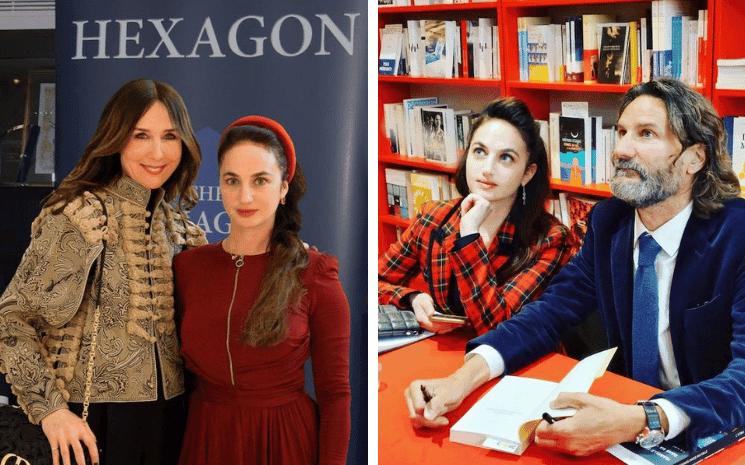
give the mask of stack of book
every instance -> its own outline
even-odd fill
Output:
[[[463,21],[438,20],[440,19],[407,20],[405,24],[388,24],[380,30],[381,40],[381,47],[379,59],[379,74],[392,75],[409,75],[413,77],[457,78],[462,76],[463,62],[461,42],[461,24],[466,28],[467,46],[468,77],[484,79],[500,79],[499,32],[493,18],[476,18]]]
[[[716,84],[716,89],[745,89],[745,58],[741,59],[721,59],[717,60],[718,76]]]
[[[576,233],[579,238],[583,238],[587,230],[587,218],[590,211],[600,199],[564,192],[559,192],[558,197],[549,204],[549,213],[553,214],[557,219]]]
[[[387,195],[388,213],[406,219],[414,219],[419,213],[424,203],[431,200],[449,200],[459,196],[454,184],[447,175],[414,170],[409,170],[385,168],[385,176]]]
[[[610,182],[612,175],[611,155],[617,139],[615,126],[604,127],[602,116],[590,116],[588,102],[562,102],[562,112],[550,112],[548,125],[549,141],[549,153],[552,177],[576,185],[584,185]]]
[[[411,157],[425,158],[431,161],[452,164],[457,163],[459,156],[465,151],[472,120],[474,114],[469,110],[457,111],[439,103],[437,97],[405,99],[402,103],[384,104],[384,121],[386,134],[389,140],[392,152]]]
[[[452,78],[458,76],[462,59],[461,54],[460,29],[456,21],[429,19],[425,20],[408,20],[405,27],[401,24],[388,24],[380,30],[381,38],[381,46],[379,58],[379,74],[392,75],[410,75],[414,77],[429,77]]]
[[[594,82],[610,84],[633,84],[661,77],[674,77],[690,85],[702,85],[705,70],[700,65],[704,58],[706,47],[707,10],[698,10],[698,17],[690,15],[695,12],[689,0],[657,0],[651,2],[651,7],[646,16],[637,21],[617,22],[614,15],[604,14],[589,14],[568,18],[565,22],[552,24],[550,17],[518,17],[518,38],[520,79],[526,81],[551,82]]]

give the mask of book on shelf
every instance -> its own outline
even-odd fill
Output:
[[[424,157],[435,162],[452,163],[457,163],[457,149],[455,119],[454,110],[449,108],[437,108],[431,107],[421,108]]]
[[[635,21],[628,22],[629,29],[628,60],[627,58],[628,68],[628,79],[624,79],[624,83],[627,83],[633,85],[641,82],[641,73],[639,47],[639,24]]]
[[[598,25],[600,31],[598,72],[597,77],[597,83],[614,84],[620,84],[624,82],[624,70],[626,66],[626,61],[628,57],[628,47],[629,27],[628,23],[603,23]]]
[[[466,19],[466,35],[467,59],[468,77],[472,78],[476,77],[476,69],[475,67],[478,62],[479,46],[479,30],[478,19]]]
[[[389,168],[385,168],[385,176],[387,196],[388,213],[392,215],[407,219],[411,218],[409,207],[409,199],[411,196],[411,190],[408,178],[408,171],[399,169]]]
[[[477,71],[476,78],[489,79],[493,77],[493,36],[494,19],[490,18],[478,18],[478,45],[479,49],[478,56],[478,60],[476,60]]]
[[[698,10],[697,31],[697,56],[698,60],[696,68],[697,75],[696,80],[696,85],[703,85],[704,82],[705,64],[707,57],[706,53],[708,33],[708,10]]]
[[[566,55],[567,59],[565,65],[565,76],[564,80],[567,82],[584,82],[583,47],[583,27],[582,18],[578,17],[570,17],[565,23],[568,46]]]
[[[598,199],[571,193],[560,192],[559,197],[561,216],[560,221],[575,232],[579,238],[583,238],[587,230],[587,217],[590,211],[598,200]]]
[[[550,24],[550,17],[518,17],[517,22],[519,59],[520,81],[529,81],[528,62],[528,27],[533,25],[546,24]]]
[[[731,157],[732,167],[740,182],[741,190],[741,194],[745,194],[745,116],[724,116],[723,121],[727,135],[728,150]]]
[[[423,75],[424,59],[424,40],[421,31],[421,20],[407,20],[407,36],[407,44],[409,71],[409,75],[413,77],[420,77]]]
[[[527,29],[528,33],[527,39],[528,55],[528,80],[539,82],[557,82],[560,78],[560,69],[562,65],[561,54],[557,53],[556,40],[557,35],[560,36],[560,30],[561,26],[557,24],[548,24],[544,25],[529,25]]]
[[[655,72],[654,77],[673,77],[673,17],[685,15],[687,11],[691,11],[691,2],[688,0],[652,0],[653,35],[655,40],[653,54],[654,70]]]
[[[423,156],[423,149],[419,143],[422,137],[421,130],[421,125],[417,123],[416,113],[418,107],[433,105],[438,104],[438,97],[425,97],[421,98],[403,99],[406,136],[408,144],[407,152],[411,157]]]
[[[559,120],[560,112],[550,112],[548,121],[549,129],[549,148],[548,152],[550,163],[550,169],[551,177],[557,179],[561,179],[560,168],[560,143]]]
[[[499,29],[497,25],[493,25],[492,28],[492,38],[493,42],[492,47],[492,77],[495,79],[501,79],[500,54]]]
[[[591,178],[590,172],[591,166],[591,117],[571,117],[561,115],[559,119],[560,147],[560,179],[574,185],[590,184]]]
[[[540,421],[544,412],[558,418],[570,416],[575,413],[575,409],[566,409],[558,410],[549,408],[550,402],[554,400],[560,392],[588,392],[594,380],[600,377],[605,371],[616,349],[612,348],[587,357],[578,363],[559,383],[537,379],[517,376],[505,376],[468,410],[460,420],[453,425],[450,431],[450,441],[521,455],[533,440],[535,429]]]
[[[618,444],[607,449],[610,454],[629,465],[692,465],[698,463],[745,438],[745,428],[738,427],[727,431],[716,434],[705,440],[695,450],[686,450],[680,441],[671,440],[646,450],[637,444],[631,442]]]
[[[430,77],[452,78],[456,44],[456,26],[455,21],[450,21],[435,19],[426,19],[421,22],[424,40],[424,61],[423,76]]]
[[[381,31],[381,47],[379,57],[379,74],[388,75],[395,75],[399,74],[399,68],[401,59],[403,35],[403,30],[401,25],[392,25],[388,24]]]
[[[409,205],[411,209],[410,214],[413,219],[421,212],[421,208],[424,203],[434,200],[450,200],[450,189],[449,180],[446,175],[419,171],[415,170],[407,172],[410,191]]]
[[[718,59],[716,64],[718,69],[716,89],[745,89],[745,58],[739,59]]]
[[[469,110],[454,111],[455,121],[456,142],[457,158],[459,159],[466,151],[471,128],[471,121],[476,115]]]
[[[396,103],[383,103],[384,115],[384,131],[386,136],[389,140],[390,148],[392,153],[399,153],[398,144],[398,137],[396,133]]]
[[[615,16],[610,14],[584,14],[582,18],[583,57],[584,79],[585,83],[597,82],[597,75],[599,54],[598,47],[598,23],[609,23],[615,21]]]

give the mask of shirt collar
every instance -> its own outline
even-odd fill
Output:
[[[685,208],[674,217],[658,228],[652,233],[645,227],[638,214],[638,210],[635,210],[634,239],[634,247],[638,247],[638,239],[643,233],[648,232],[655,240],[665,252],[670,257],[674,256],[678,251],[685,227],[692,213],[693,204],[691,201]]]

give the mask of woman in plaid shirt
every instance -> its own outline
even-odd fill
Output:
[[[452,326],[430,320],[436,309],[440,313],[466,315],[478,334],[482,334],[520,311],[524,304],[536,299],[551,279],[578,249],[579,239],[543,208],[550,190],[547,153],[536,123],[525,103],[515,97],[492,101],[473,123],[467,151],[459,161],[455,175],[455,184],[462,198],[424,204],[418,217],[378,261],[378,284],[379,304],[395,304],[399,308],[412,307],[420,324],[426,329],[437,332],[448,331]],[[421,292],[406,285],[421,272],[430,292]]]

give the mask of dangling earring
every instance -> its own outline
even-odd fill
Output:
[[[522,200],[523,206],[526,206],[526,189],[524,185],[522,185]]]
[[[285,196],[284,198],[283,196],[280,200],[280,203],[284,205],[286,202]]]

